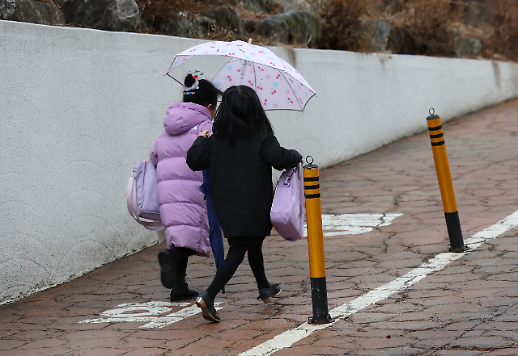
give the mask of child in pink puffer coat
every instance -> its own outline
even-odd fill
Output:
[[[189,288],[185,280],[188,257],[194,254],[206,257],[210,256],[211,248],[209,237],[209,227],[206,204],[203,193],[200,188],[203,182],[202,172],[193,172],[186,163],[186,153],[200,133],[206,130],[212,131],[212,122],[210,118],[214,117],[219,91],[209,81],[196,79],[189,73],[185,78],[184,85],[183,101],[170,104],[164,119],[164,129],[154,143],[150,156],[151,162],[156,166],[157,178],[157,195],[162,223],[166,226],[165,232],[168,249],[163,250],[157,255],[161,268],[161,281],[164,287],[171,288],[170,300],[175,301],[196,297],[199,292],[195,289]]]

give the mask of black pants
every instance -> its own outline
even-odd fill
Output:
[[[248,261],[257,283],[259,289],[271,287],[266,277],[264,267],[264,263],[262,251],[262,243],[254,246],[249,246],[236,242],[232,242],[230,246],[225,259],[219,267],[215,276],[211,284],[207,289],[209,295],[213,300],[215,297],[223,287],[231,279],[238,267],[244,259],[245,253],[248,252]]]

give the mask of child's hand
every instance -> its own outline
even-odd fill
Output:
[[[209,133],[211,131],[207,130],[205,130],[201,132],[197,135],[200,136],[208,138],[210,136]]]

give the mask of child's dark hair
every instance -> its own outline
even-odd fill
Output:
[[[227,140],[229,144],[233,144],[237,136],[251,137],[255,132],[259,132],[263,140],[270,136],[274,135],[273,129],[267,116],[255,91],[247,86],[231,86],[224,93],[219,107],[214,120],[213,131],[217,138]]]
[[[215,108],[217,104],[218,95],[221,95],[221,91],[215,87],[212,83],[204,79],[198,80],[198,85],[194,87],[192,86],[196,83],[196,79],[191,75],[193,74],[188,74],[185,78],[184,83],[183,102],[192,102],[206,107],[211,103]]]

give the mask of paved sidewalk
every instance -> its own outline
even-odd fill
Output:
[[[288,242],[275,235],[267,239],[264,248],[266,267],[270,282],[282,284],[282,296],[269,305],[256,300],[258,293],[251,272],[245,262],[217,300],[221,322],[213,325],[204,320],[192,300],[175,304],[168,300],[169,292],[160,285],[156,256],[163,243],[98,269],[78,279],[0,308],[0,355],[255,355],[449,355],[518,355],[518,214],[513,215],[518,209],[518,99],[447,122],[443,127],[464,239],[471,248],[464,254],[448,253],[449,243],[428,132],[394,143],[321,172],[322,210],[325,226],[326,267],[329,308],[336,321],[319,329],[305,325],[312,312],[307,241]],[[215,268],[212,258],[193,257],[188,269],[189,286],[203,290],[211,281]]]

